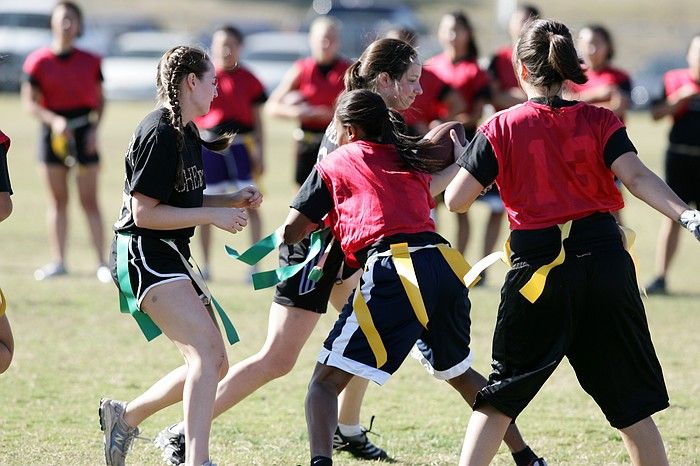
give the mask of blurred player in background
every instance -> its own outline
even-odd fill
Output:
[[[688,68],[669,71],[665,74],[663,83],[664,95],[652,107],[652,116],[656,120],[672,116],[673,123],[669,135],[669,144],[666,152],[665,165],[666,182],[681,199],[697,208],[700,204],[700,33],[692,38],[687,53]],[[666,278],[670,264],[676,252],[678,245],[679,223],[664,218],[657,241],[656,266],[657,277],[646,287],[647,294],[666,294]]]
[[[101,120],[104,103],[102,87],[101,58],[75,47],[75,42],[83,30],[83,15],[77,4],[69,1],[56,3],[51,16],[52,44],[28,55],[23,67],[25,77],[20,91],[24,107],[42,123],[39,150],[39,156],[44,177],[49,189],[48,224],[53,261],[37,270],[34,275],[37,281],[68,273],[65,264],[68,221],[68,177],[71,167],[77,164],[76,180],[82,209],[86,215],[97,262],[96,275],[101,282],[108,283],[112,280],[105,264],[105,250],[103,224],[97,197],[97,187],[99,167],[99,156],[97,146],[97,128]]]
[[[340,44],[338,25],[333,19],[322,16],[312,22],[309,33],[309,42],[312,56],[295,62],[291,69],[286,73],[278,87],[272,92],[265,108],[271,115],[296,119],[300,125],[294,133],[294,137],[297,142],[295,172],[295,182],[298,187],[302,185],[315,164],[325,131],[332,119],[335,100],[344,88],[343,76],[350,63],[338,55]]]
[[[203,132],[203,139],[214,139],[226,133],[235,133],[234,143],[221,153],[215,152],[203,147],[202,155],[206,184],[205,194],[219,194],[235,192],[255,183],[262,175],[264,170],[263,157],[263,124],[261,116],[261,109],[267,98],[263,85],[250,71],[239,63],[240,55],[244,40],[242,33],[236,27],[226,25],[213,32],[211,49],[213,62],[215,66],[219,93],[212,103],[209,113],[194,120],[197,125]],[[211,226],[203,225],[199,227],[204,259],[202,273],[205,279],[210,279],[210,245]],[[258,209],[250,209],[248,213],[248,226],[253,244],[261,239],[262,225]]]

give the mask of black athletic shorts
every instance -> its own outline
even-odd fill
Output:
[[[688,204],[693,204],[697,207],[700,206],[700,156],[684,155],[668,151],[665,160],[665,169],[666,181],[669,186],[682,200]]]
[[[318,160],[318,156],[325,130],[319,132],[303,131],[303,137],[297,140],[295,174],[295,180],[297,184],[301,186],[306,180]]]
[[[323,275],[318,282],[313,282],[307,277],[320,258],[321,254],[309,262],[302,270],[292,277],[279,283],[276,287],[273,301],[278,304],[290,307],[296,307],[318,313],[325,313],[333,286],[336,282],[345,280],[352,276],[358,269],[350,266],[345,262],[345,258],[338,241],[334,241],[323,268]],[[294,245],[281,244],[279,252],[279,266],[285,266],[297,264],[303,262],[307,255],[310,245],[310,240],[308,237]],[[332,234],[328,236],[322,247],[321,251],[325,251]]]
[[[74,141],[70,143],[72,148],[73,153],[69,156],[75,158],[71,163],[71,159],[56,154],[52,148],[51,143],[51,132],[49,126],[42,126],[40,146],[39,147],[39,161],[47,164],[72,166],[74,162],[80,165],[90,165],[99,163],[99,155],[97,152],[87,153],[85,149],[86,136],[88,131],[92,125],[86,125],[73,130],[73,137]]]
[[[513,231],[511,241],[513,266],[507,275],[502,290],[492,350],[493,369],[486,387],[478,393],[475,408],[485,401],[511,418],[516,418],[532,399],[566,355],[583,389],[593,397],[613,427],[625,428],[669,406],[668,397],[661,368],[652,343],[631,257],[624,248],[617,225],[610,214],[595,214],[573,223],[569,239],[565,240],[566,260],[550,271],[542,294],[533,305],[518,292],[539,267],[552,261],[560,250],[560,233],[557,227],[532,231]]]
[[[128,260],[128,270],[131,287],[139,305],[148,292],[156,286],[167,283],[180,280],[189,280],[201,299],[206,296],[199,287],[186,266],[183,262],[182,257],[189,261],[190,255],[189,244],[187,240],[170,240],[171,244],[175,245],[177,251],[161,239],[138,235],[133,235],[129,237]],[[111,245],[109,265],[113,280],[119,289],[119,283],[117,276],[117,244],[116,236]]]

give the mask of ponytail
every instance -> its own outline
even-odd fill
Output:
[[[537,19],[526,25],[521,33],[514,50],[514,55],[526,68],[528,72],[527,81],[535,87],[549,90],[560,89],[566,79],[578,84],[586,83],[587,79],[580,63],[570,32],[564,24],[549,20]]]

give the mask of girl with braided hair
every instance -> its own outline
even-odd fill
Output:
[[[185,441],[187,445],[186,465],[210,464],[208,447],[216,385],[228,367],[225,346],[211,308],[212,299],[204,281],[189,263],[189,241],[196,225],[209,224],[232,233],[240,231],[248,224],[244,209],[259,207],[262,197],[254,187],[246,188],[232,194],[204,195],[204,178],[201,154],[203,145],[215,151],[225,149],[232,141],[228,133],[211,142],[202,141],[192,120],[208,112],[212,99],[217,96],[215,70],[207,55],[196,47],[178,46],[166,52],[158,65],[157,82],[159,107],[144,118],[136,129],[126,153],[126,176],[121,213],[114,227],[116,235],[112,245],[110,264],[113,278],[119,289],[123,312],[131,312],[149,341],[162,332],[175,344],[185,358],[185,364],[169,373],[129,403],[106,399],[101,400],[99,414],[104,437],[106,465],[123,465],[126,453],[139,430],[137,426],[150,415],[178,401],[183,400]],[[230,322],[214,301],[232,343]]]

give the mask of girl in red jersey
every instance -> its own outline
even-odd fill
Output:
[[[478,122],[482,116],[483,108],[490,98],[490,84],[488,74],[480,68],[477,61],[478,55],[475,33],[467,16],[462,12],[453,12],[443,16],[438,27],[438,38],[443,48],[444,52],[426,61],[425,68],[433,72],[459,92],[466,105],[466,111],[456,117],[465,127],[467,139],[471,140],[474,135]],[[491,253],[497,241],[503,215],[503,206],[496,192],[485,193],[481,200],[487,203],[491,212],[486,228],[483,246],[484,255]],[[459,214],[456,247],[460,252],[465,253],[470,233],[470,223],[467,214]],[[479,284],[485,284],[484,279]]]
[[[337,397],[354,375],[382,384],[395,372],[415,345],[429,371],[449,383],[470,403],[485,381],[471,366],[472,355],[469,349],[470,304],[460,265],[467,267],[462,256],[437,234],[429,212],[435,205],[433,197],[442,191],[458,169],[455,164],[437,173],[415,150],[430,142],[402,135],[404,124],[379,95],[367,90],[353,90],[340,96],[335,115],[336,132],[340,147],[318,163],[294,200],[284,227],[285,243],[297,243],[316,227],[327,214],[334,235],[351,265],[364,269],[355,297],[350,298],[324,344],[311,380],[306,400],[306,413],[313,466],[331,465],[333,429],[337,413]],[[523,441],[513,424],[507,440]],[[455,143],[455,154],[461,153],[462,147]],[[417,287],[406,286],[408,280]]]
[[[254,180],[263,175],[263,127],[261,115],[261,109],[267,98],[263,85],[250,71],[239,63],[240,53],[244,39],[242,33],[234,26],[223,26],[214,32],[212,39],[212,58],[217,71],[218,95],[213,101],[209,113],[194,120],[199,128],[206,130],[205,139],[215,138],[227,133],[236,132],[236,137],[232,145],[221,154],[204,148],[202,153],[206,185],[205,194],[220,194],[236,191],[250,185],[255,185]],[[209,279],[210,225],[201,225],[200,231],[204,262],[201,273]],[[262,225],[258,209],[251,209],[248,213],[248,228],[251,234],[251,240],[254,244],[261,239]]]
[[[524,25],[528,22],[539,17],[541,12],[534,5],[524,4],[518,6],[511,16],[508,23],[508,33],[511,39],[511,43],[499,49],[492,57],[488,69],[491,80],[491,102],[497,112],[528,100],[525,94],[520,87],[512,65],[513,45],[517,40]]]
[[[105,398],[100,401],[99,418],[104,437],[104,452],[107,465],[123,466],[131,443],[139,432],[138,425],[151,415],[179,401],[183,401],[187,455],[182,462],[189,466],[211,464],[208,447],[216,385],[228,368],[226,350],[211,307],[219,310],[230,344],[236,341],[235,331],[208,290],[205,282],[190,264],[189,241],[196,225],[211,224],[230,233],[241,231],[246,224],[245,208],[257,207],[263,199],[253,187],[231,194],[203,195],[205,184],[201,154],[203,145],[213,150],[224,150],[231,141],[230,134],[211,142],[202,141],[192,119],[208,112],[211,102],[218,92],[215,70],[207,55],[197,48],[178,46],[165,53],[157,66],[158,107],[143,119],[135,131],[125,157],[126,176],[120,215],[114,226],[115,234],[111,254],[112,276],[120,292],[121,311],[131,313],[149,340],[163,333],[173,342],[185,359],[185,363],[160,379],[147,390],[128,403]]]
[[[7,162],[7,155],[10,145],[10,139],[0,130],[0,222],[6,219],[11,213],[13,208],[11,199],[12,191]],[[10,324],[6,314],[6,303],[4,294],[0,288],[0,374],[4,373],[9,367],[13,357],[14,349],[14,340]]]
[[[692,203],[696,208],[700,206],[700,34],[696,34],[691,41],[687,53],[688,68],[668,71],[664,76],[664,96],[652,105],[652,116],[656,120],[672,116],[673,124],[669,133],[669,142],[665,159],[665,177],[668,184],[681,199],[688,203]],[[677,224],[669,219],[664,219],[657,240],[656,267],[657,277],[646,287],[647,293],[660,294],[666,293],[666,276],[673,257],[677,249],[679,229]]]
[[[82,32],[82,13],[77,4],[69,1],[61,1],[54,7],[51,18],[53,38],[51,46],[37,50],[28,56],[23,67],[26,78],[22,85],[21,96],[25,107],[42,123],[39,153],[45,179],[49,189],[50,199],[48,214],[49,237],[54,261],[35,271],[35,279],[41,280],[66,273],[65,261],[68,221],[68,191],[67,180],[70,166],[78,164],[76,179],[82,208],[86,216],[97,261],[97,278],[106,283],[110,281],[109,271],[105,264],[104,236],[102,218],[97,199],[97,185],[99,166],[99,157],[97,149],[97,130],[103,110],[101,62],[99,57],[74,47],[75,41]]]
[[[423,68],[420,79],[422,93],[417,95],[411,107],[401,112],[405,122],[411,134],[416,135],[424,135],[432,128],[445,121],[455,121],[458,115],[464,112],[465,105],[459,93],[429,69]],[[407,28],[397,28],[387,32],[385,37],[402,40],[415,48],[417,44],[417,37],[415,31]]]
[[[566,101],[560,97],[565,79],[582,85],[586,80],[567,27],[554,21],[535,20],[524,29],[516,45],[516,73],[530,100],[499,113],[482,125],[464,155],[456,163],[462,167],[446,190],[445,199],[450,210],[465,212],[484,188],[495,182],[500,190],[511,225],[511,267],[503,286],[492,350],[493,370],[487,385],[478,394],[466,434],[460,465],[488,465],[497,450],[504,431],[527,405],[566,355],[582,387],[594,398],[612,426],[619,429],[634,464],[667,465],[663,443],[651,415],[668,407],[668,397],[661,369],[652,344],[632,260],[623,246],[623,237],[610,212],[623,208],[622,198],[614,183],[615,174],[634,195],[670,218],[680,221],[700,239],[700,212],[691,210],[654,174],[642,164],[619,119],[610,110],[579,102]]]
[[[294,133],[297,144],[295,174],[296,186],[301,186],[315,164],[324,133],[332,118],[334,102],[343,89],[343,76],[350,63],[337,55],[340,46],[338,27],[335,21],[325,16],[321,16],[312,23],[309,33],[309,40],[312,56],[295,62],[292,68],[286,73],[278,87],[272,92],[265,109],[272,115],[299,120],[300,127]]]
[[[611,62],[615,55],[615,51],[612,37],[607,28],[601,25],[595,24],[585,26],[580,30],[577,43],[577,48],[585,63],[587,81],[582,84],[571,83],[566,90],[566,94],[581,101],[589,103],[609,109],[624,122],[626,112],[629,108],[631,103],[631,81],[629,75],[624,71],[613,67]]]

